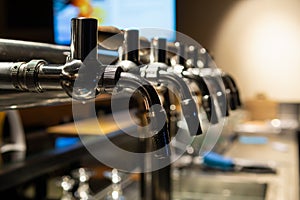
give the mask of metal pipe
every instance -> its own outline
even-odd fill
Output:
[[[28,108],[36,106],[42,106],[70,102],[71,100],[72,92],[70,92],[72,87],[71,83],[75,81],[78,70],[82,63],[80,60],[74,60],[63,65],[53,64],[49,65],[43,60],[33,60],[29,62],[8,62],[0,63],[0,110],[4,110],[24,108]],[[65,85],[69,85],[69,87],[64,87]]]
[[[46,90],[50,90],[55,89],[62,90],[61,83],[61,77],[63,65],[47,65],[44,60],[33,60],[27,63],[23,62],[8,62],[0,63],[0,89],[8,90],[23,91],[27,91],[40,93]]]
[[[70,47],[66,46],[57,45],[44,43],[25,41],[14,40],[8,39],[0,39],[0,61],[12,62],[23,61],[27,62],[33,59],[43,59],[47,60],[47,62],[55,64],[58,64],[65,63],[67,57],[70,53]]]

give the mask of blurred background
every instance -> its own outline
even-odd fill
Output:
[[[166,0],[165,4],[161,2],[153,3],[151,7],[143,7],[142,2],[127,1],[133,3],[125,5],[126,9],[114,11],[113,15],[120,18],[108,18],[108,21],[103,21],[104,25],[110,25],[126,29],[127,18],[131,21],[136,21],[136,25],[142,24],[149,26],[163,19],[170,23],[160,24],[162,28],[173,29],[194,39],[208,51],[218,67],[234,77],[239,89],[242,102],[246,113],[239,113],[234,120],[247,119],[247,123],[241,124],[234,129],[238,132],[265,132],[272,131],[279,127],[285,130],[296,132],[296,137],[286,139],[280,136],[274,140],[279,145],[278,156],[287,168],[282,168],[279,174],[283,177],[282,185],[289,186],[288,177],[293,177],[293,183],[298,183],[298,140],[300,116],[300,9],[300,0],[228,0],[224,1],[216,0]],[[62,45],[69,45],[69,39],[58,35],[58,30],[63,29],[64,33],[69,37],[70,25],[64,22],[67,11],[60,15],[55,15],[61,6],[69,5],[71,1],[55,0],[0,0],[0,38],[21,40]],[[51,148],[57,136],[53,136],[41,131],[50,126],[72,122],[72,107],[69,103],[56,106],[21,109],[20,114],[26,135],[26,140],[31,142],[27,149],[28,154]],[[64,174],[67,169],[76,168],[80,165],[75,158],[60,168],[59,175]],[[273,147],[255,148],[243,149],[249,153],[246,157],[273,149]],[[110,102],[103,100],[98,107],[101,112],[105,113]],[[153,13],[147,18],[140,17],[146,10]],[[103,182],[103,171],[108,169],[102,165],[99,173]],[[104,16],[111,10],[108,6],[106,11],[96,10]],[[176,35],[166,35],[169,41],[175,41]],[[294,184],[293,191],[299,192],[298,185]],[[284,196],[286,191],[281,190],[277,194]],[[32,181],[38,186],[40,178]],[[7,181],[11,177],[5,177],[0,181]],[[105,179],[105,185],[109,184],[111,180]],[[60,158],[58,153],[59,161],[66,160],[66,157]],[[95,1],[97,3],[109,2],[103,0]],[[121,1],[113,0],[109,5]],[[284,163],[285,156],[290,163]],[[164,9],[165,17],[159,10]],[[267,138],[273,142],[273,136]],[[272,154],[271,158],[275,160],[276,156]],[[286,150],[286,146],[290,151],[289,155]],[[2,129],[7,129],[7,123]],[[83,9],[81,14],[88,10]],[[84,2],[79,0],[74,2]]]

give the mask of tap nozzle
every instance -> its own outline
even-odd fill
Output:
[[[242,103],[240,99],[240,96],[238,87],[235,81],[232,76],[227,73],[224,73],[224,75],[228,80],[229,81],[230,81],[235,92],[235,101],[237,106],[240,107],[242,106]]]
[[[149,81],[135,74],[124,72],[120,73],[120,81],[117,83],[122,87],[130,88],[134,89],[138,89],[141,94],[143,95],[145,102],[146,107],[148,107],[149,112],[153,112],[150,116],[150,131],[155,133],[151,138],[153,145],[153,150],[157,152],[155,157],[161,158],[165,158],[170,156],[171,152],[169,145],[170,141],[170,138],[168,130],[167,121],[167,116],[165,111],[162,107],[162,104],[159,97],[158,93]],[[159,124],[162,123],[160,120],[164,120],[162,128],[160,128]],[[159,105],[157,107],[153,105]]]
[[[230,79],[227,78],[229,77],[227,77],[223,75],[222,74],[222,78],[225,88],[227,100],[227,104],[228,103],[231,110],[236,110],[238,106],[238,104],[237,100],[235,87],[233,85]]]

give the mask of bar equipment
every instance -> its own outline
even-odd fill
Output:
[[[169,129],[171,134],[175,135],[177,129],[171,129],[170,123],[171,119],[170,114],[171,113],[170,109],[171,105],[175,106],[170,97],[175,94],[177,95],[177,103],[182,110],[182,117],[186,121],[189,131],[188,131],[192,136],[201,134],[202,132],[198,116],[198,109],[190,92],[190,89],[187,84],[176,74],[169,70],[167,59],[167,41],[163,38],[154,38],[151,43],[151,49],[149,57],[150,63],[142,63],[139,56],[140,46],[140,39],[138,30],[123,30],[124,41],[119,50],[119,61],[115,63],[121,67],[126,71],[138,74],[150,81],[159,92],[160,97],[163,101],[164,106],[167,111],[169,122]],[[152,173],[152,178],[149,177],[149,174],[144,174],[142,182],[144,183],[149,182],[153,183],[151,195],[148,188],[142,188],[142,197],[151,199],[164,198],[169,199],[170,188],[168,188],[170,184],[164,181],[169,180],[169,170],[167,166],[166,169],[158,170],[157,174]],[[165,196],[158,197],[159,194],[164,194]],[[177,123],[178,119],[173,121]],[[161,179],[165,176],[164,180]],[[160,173],[162,175],[156,175]],[[146,183],[141,185],[147,185]],[[172,91],[172,94],[169,92]],[[161,184],[161,187],[158,185]]]
[[[190,58],[187,65],[182,57],[178,55],[178,63],[176,67],[168,65],[169,47],[181,52],[184,45],[179,46],[168,44],[164,38],[154,38],[151,42],[151,52],[145,49],[144,60],[140,58],[139,44],[140,40],[137,30],[127,30],[117,31],[122,41],[120,57],[118,61],[107,66],[100,62],[101,58],[98,53],[99,31],[96,20],[89,18],[74,18],[71,22],[72,43],[70,47],[54,47],[54,56],[41,54],[42,50],[35,50],[36,55],[32,56],[17,54],[18,60],[13,57],[8,61],[0,62],[0,108],[4,110],[16,109],[74,101],[79,103],[92,101],[100,95],[105,94],[113,95],[115,91],[122,93],[133,91],[143,99],[139,103],[143,109],[143,120],[142,125],[149,125],[144,136],[151,136],[141,144],[146,144],[143,152],[157,151],[154,158],[145,161],[145,168],[158,165],[162,162],[170,162],[171,151],[170,146],[170,132],[174,136],[177,129],[169,126],[172,117],[175,124],[180,120],[185,120],[186,128],[190,138],[201,135],[204,129],[199,120],[202,113],[207,116],[208,124],[220,124],[221,118],[229,114],[224,99],[224,88],[217,78],[218,74],[211,69],[195,71],[196,56]],[[141,193],[142,199],[156,199],[167,200],[171,199],[171,183],[170,164],[163,168],[153,172],[143,174],[142,178],[143,186]],[[90,191],[83,180],[76,196],[83,199],[89,198]],[[181,113],[172,116],[172,109],[174,105],[180,107]],[[230,77],[224,76],[233,92],[234,83],[229,81]],[[120,194],[122,193],[117,181],[114,189]],[[88,175],[77,175],[76,178],[86,177],[82,179],[88,180]],[[29,43],[25,48],[33,48],[36,44]],[[159,126],[161,118],[165,121],[162,127]],[[101,41],[108,47],[112,44]],[[150,42],[143,40],[147,47]],[[194,47],[194,52],[190,49],[189,53],[197,52]],[[41,48],[50,48],[47,44]],[[32,96],[29,100],[23,97]],[[194,87],[189,86],[194,83]],[[196,98],[201,99],[196,102]],[[204,112],[199,109],[204,108]],[[69,191],[68,187],[64,190]]]

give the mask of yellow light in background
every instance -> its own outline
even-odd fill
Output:
[[[220,28],[214,44],[214,52],[217,64],[226,71],[235,76],[242,92],[242,98],[247,99],[252,98],[258,93],[264,93],[273,99],[283,102],[300,102],[300,6],[300,2],[291,0],[280,1],[260,0],[252,0],[250,1],[240,1],[229,11]]]
[[[249,52],[249,60],[258,65],[262,68],[268,68],[269,70],[276,69],[283,69],[288,66],[290,67],[295,66],[300,66],[299,54],[300,50],[300,38],[299,25],[291,23],[291,18],[286,16],[274,13],[267,13],[256,20],[259,22],[249,29],[247,34],[252,38],[246,46],[244,46],[246,52]]]

